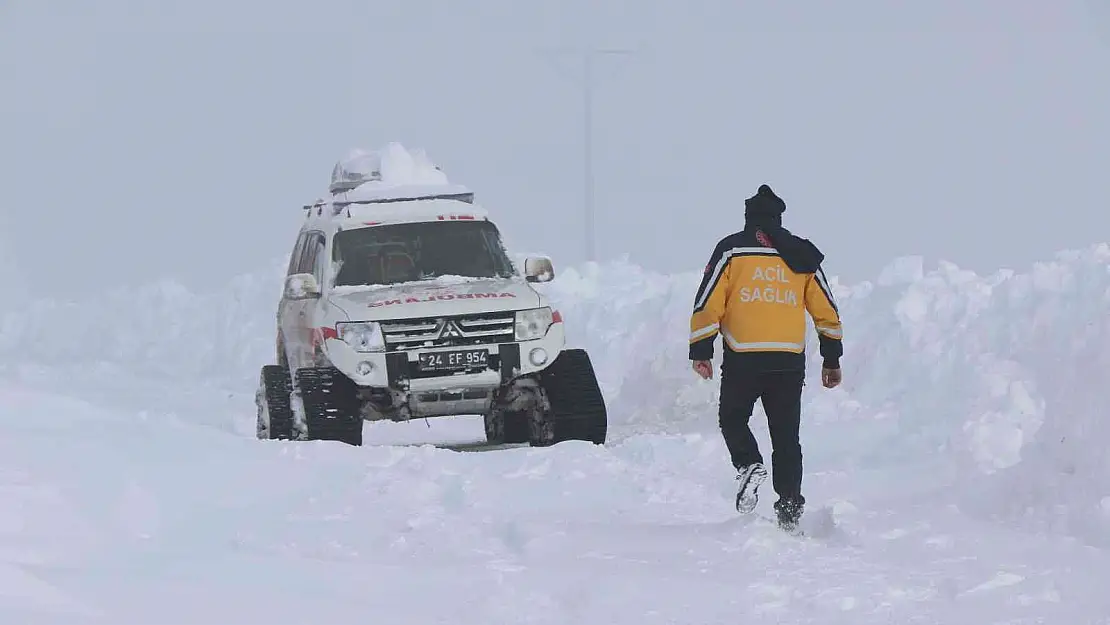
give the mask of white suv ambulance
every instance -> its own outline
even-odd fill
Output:
[[[364,421],[409,419],[454,415],[484,415],[486,436],[490,444],[519,443],[544,446],[567,440],[606,441],[607,419],[605,404],[588,354],[582,349],[564,349],[563,318],[530,283],[550,281],[555,276],[549,258],[527,258],[522,274],[505,252],[498,229],[467,188],[449,183],[441,171],[422,155],[392,144],[377,152],[356,150],[334,167],[328,197],[303,208],[308,212],[295,243],[277,312],[276,363],[263,366],[257,396],[257,435],[259,439],[334,440],[361,446]]]

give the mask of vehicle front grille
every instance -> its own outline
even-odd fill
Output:
[[[380,322],[388,352],[392,352],[432,347],[461,347],[479,345],[487,345],[510,342],[514,340],[515,317],[513,313],[498,312],[444,317],[418,318]]]

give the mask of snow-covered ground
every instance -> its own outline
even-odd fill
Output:
[[[271,357],[281,261],[205,293],[191,293],[170,282],[75,303],[40,302],[6,314],[0,326],[0,623],[507,623],[781,623],[1110,624],[1110,418],[1102,396],[1110,363],[1110,246],[1063,254],[1026,272],[978,276],[945,264],[926,269],[918,259],[898,259],[874,283],[835,285],[846,327],[845,384],[834,391],[808,386],[802,437],[806,455],[807,539],[788,536],[766,522],[774,496],[767,484],[756,518],[737,518],[731,507],[735,482],[715,426],[715,383],[696,380],[686,360],[687,317],[698,272],[665,277],[619,262],[566,270],[546,286],[567,319],[570,341],[590,349],[610,404],[612,437],[607,447],[568,443],[545,449],[483,449],[481,422],[468,418],[367,425],[365,448],[326,443],[259,442],[253,438],[253,394],[259,366]],[[757,433],[769,456],[767,431],[757,411]]]

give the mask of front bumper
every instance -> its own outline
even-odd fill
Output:
[[[460,348],[426,348],[380,353],[358,353],[346,343],[336,338],[328,338],[325,343],[326,355],[331,364],[361,387],[385,388],[419,394],[466,389],[493,389],[517,377],[537,372],[549,366],[563,348],[565,341],[564,327],[562,321],[551,325],[546,335],[539,339],[519,342],[469,346],[465,349],[486,348],[489,352],[488,367],[478,371],[458,372],[424,372],[419,369],[418,353],[449,352]],[[541,360],[532,359],[534,354],[546,356]]]

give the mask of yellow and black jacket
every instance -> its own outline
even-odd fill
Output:
[[[759,227],[749,227],[720,241],[714,250],[696,294],[691,322],[689,354],[690,360],[711,360],[713,353],[713,343],[718,334],[723,338],[726,367],[740,367],[761,370],[796,370],[805,368],[806,312],[812,317],[819,339],[824,366],[837,369],[842,355],[842,328],[838,308],[820,265],[824,256],[812,243],[780,227],[774,229],[774,241]]]

